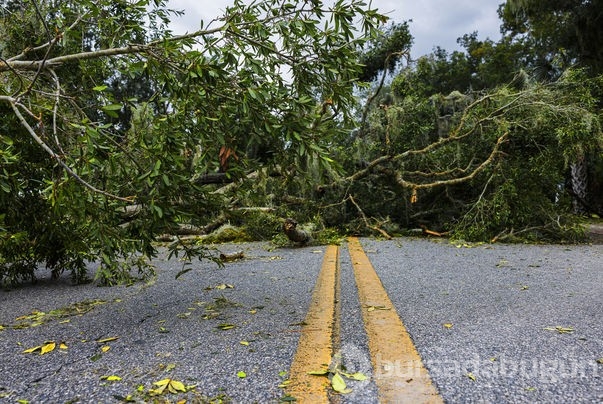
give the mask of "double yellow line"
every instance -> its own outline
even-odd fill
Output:
[[[406,329],[387,294],[378,276],[361,246],[358,238],[349,238],[348,247],[351,259],[367,337],[373,370],[372,378],[377,386],[380,403],[443,403],[442,399],[433,385],[426,369]],[[287,394],[295,398],[298,403],[329,403],[329,379],[311,375],[307,372],[325,370],[329,365],[338,343],[339,313],[338,301],[339,297],[339,250],[337,246],[327,246],[321,270],[314,289],[311,302],[294,359],[291,366]]]

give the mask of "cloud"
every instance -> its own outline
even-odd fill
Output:
[[[410,24],[410,31],[414,38],[414,45],[412,51],[413,58],[429,53],[438,45],[448,51],[458,50],[457,38],[478,30],[480,39],[490,38],[496,41],[500,38],[499,30],[500,22],[497,15],[498,4],[503,0],[458,0],[454,1],[446,0],[372,0],[371,5],[390,17],[393,22],[412,20]],[[213,0],[209,1],[187,0],[169,0],[168,7],[175,9],[185,10],[185,14],[180,17],[174,17],[171,26],[175,33],[191,32],[199,28],[201,19],[206,23],[221,15],[224,9],[232,4],[232,0]]]
[[[200,28],[201,20],[206,26],[212,20],[222,15],[224,10],[233,3],[231,0],[217,0],[209,1],[187,0],[169,0],[168,7],[172,9],[185,11],[183,15],[178,17],[173,17],[171,27],[176,34],[195,31]]]
[[[410,24],[410,30],[415,39],[415,43],[412,50],[413,58],[431,52],[437,45],[449,51],[457,50],[459,48],[456,39],[478,30],[480,39],[490,38],[496,40],[500,38],[499,31],[500,22],[497,15],[497,10],[500,0],[482,0],[478,2],[471,0],[454,1],[438,0],[421,1],[411,0],[403,0],[398,2],[384,1],[385,9],[396,4],[395,21],[412,20]]]

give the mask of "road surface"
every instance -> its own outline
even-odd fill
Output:
[[[549,245],[455,244],[448,241],[406,238],[383,241],[364,238],[335,246],[311,246],[299,248],[275,248],[268,243],[227,244],[216,247],[224,253],[243,251],[244,258],[219,268],[211,262],[195,262],[193,270],[175,279],[183,263],[160,256],[155,262],[158,275],[149,282],[110,288],[88,285],[70,286],[68,275],[53,282],[45,272],[37,285],[0,291],[0,402],[14,403],[21,399],[31,403],[206,402],[262,403],[279,401],[361,403],[393,402],[500,403],[586,403],[603,402],[603,247],[599,245],[559,246]]]

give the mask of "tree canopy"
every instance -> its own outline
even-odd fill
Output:
[[[516,36],[525,36],[534,42],[536,49],[543,65],[551,71],[577,63],[584,67],[591,68],[593,74],[603,74],[603,51],[599,45],[603,39],[603,2],[599,0],[567,0],[551,1],[529,0],[509,0],[502,4],[499,10],[499,14],[503,22],[501,29]]]

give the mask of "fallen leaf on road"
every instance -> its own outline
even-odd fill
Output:
[[[342,394],[346,394],[352,392],[352,389],[348,388],[345,381],[344,377],[352,380],[361,381],[368,379],[364,374],[359,372],[353,373],[348,373],[344,372],[337,366],[332,366],[324,370],[312,371],[307,372],[307,374],[319,376],[327,376],[332,375],[331,380],[331,386],[335,392]]]
[[[331,382],[331,385],[334,391],[335,391],[341,394],[346,394],[351,392],[352,390],[348,388],[345,382],[345,381],[339,372],[338,372],[333,375]]]
[[[116,336],[114,337],[110,337],[102,339],[97,339],[96,341],[99,343],[104,343],[114,341],[120,338]]]
[[[227,330],[232,329],[236,327],[236,325],[228,323],[222,323],[215,327],[222,330]]]
[[[476,381],[476,379],[475,375],[474,375],[470,372],[466,374],[464,375],[473,381]]]
[[[48,341],[50,342],[47,342],[43,345],[36,346],[22,351],[22,353],[31,353],[35,352],[39,350],[41,355],[51,352],[56,348],[56,343],[52,341]]]
[[[249,346],[250,343],[248,341],[242,340],[244,341],[240,341],[240,344],[245,346]]]
[[[453,324],[451,323],[444,323],[443,326],[444,327],[448,329],[452,328],[453,326]]]
[[[112,381],[120,381],[123,379],[119,376],[115,375],[111,375],[107,376],[101,376],[101,380]]]
[[[377,310],[391,310],[391,308],[384,306],[365,306],[367,307],[367,311],[370,312]]]
[[[280,388],[286,388],[291,382],[291,380],[286,380],[284,381],[277,386]]]
[[[105,345],[101,347],[101,351],[104,353],[105,353],[110,350],[110,346],[106,345]]]
[[[237,371],[237,376],[240,378],[246,378],[247,376],[245,372],[243,371],[239,371],[238,373]]]
[[[99,354],[96,354],[91,357],[90,356],[90,361],[94,362],[102,358],[102,354],[98,353]]]
[[[363,381],[367,379],[367,376],[360,372],[352,373],[352,374],[344,372],[341,372],[341,374],[347,378],[358,381]]]
[[[183,383],[173,379],[167,378],[154,383],[152,384],[158,388],[149,390],[150,395],[158,395],[162,394],[167,391],[172,394],[176,394],[179,392],[187,392],[185,385]]]
[[[552,327],[548,327],[544,328],[544,330],[551,331],[556,331],[561,334],[567,333],[571,333],[575,330],[571,327],[567,327],[555,326],[554,328]]]
[[[37,346],[23,350],[22,353],[32,353],[36,351],[42,347],[40,344],[39,346]]]
[[[16,329],[20,329],[39,326],[54,319],[63,319],[67,317],[85,314],[98,305],[107,303],[106,301],[98,299],[96,300],[86,300],[74,303],[68,306],[61,308],[52,310],[48,312],[44,312],[37,310],[33,310],[30,314],[17,317],[16,320],[20,323],[12,325],[12,328]],[[67,322],[67,320],[63,320],[62,322]]]

